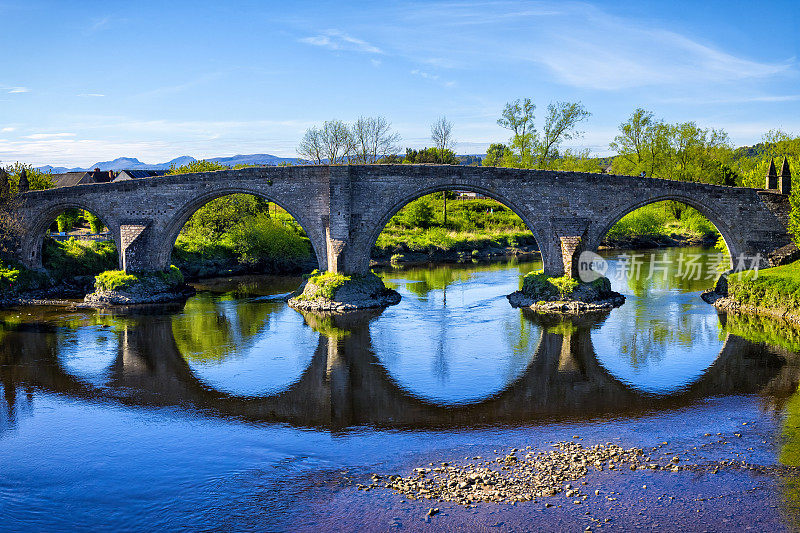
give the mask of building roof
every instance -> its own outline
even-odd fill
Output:
[[[52,174],[51,177],[55,188],[74,186],[83,183],[88,183],[92,181],[87,178],[88,173],[84,171],[78,171],[74,172],[69,172],[58,174]]]
[[[137,179],[154,177],[166,175],[167,170],[123,170],[119,172],[114,181],[133,179]]]

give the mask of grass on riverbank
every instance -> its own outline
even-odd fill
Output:
[[[18,263],[0,261],[0,294],[9,295],[50,288],[81,278],[88,279],[87,283],[91,283],[91,277],[118,267],[118,258],[115,244],[110,241],[105,242],[83,241],[72,238],[61,242],[46,238],[43,248],[43,264],[45,272],[30,271]]]
[[[489,199],[463,199],[447,198],[447,224],[444,220],[444,201],[442,193],[435,193],[414,200],[400,210],[388,223],[378,238],[373,251],[374,255],[383,256],[413,252],[423,253],[478,250],[490,247],[513,247],[536,244],[534,237],[520,217],[502,203]]]
[[[375,245],[374,254],[381,257],[410,252],[466,252],[492,247],[513,247],[536,244],[534,237],[520,217],[501,203],[491,199],[447,199],[447,223],[444,222],[444,201],[441,192],[419,198],[408,204],[393,217],[381,233]],[[714,225],[697,210],[674,201],[665,201],[648,205],[626,215],[610,229],[605,239],[606,244],[624,246],[627,242],[643,239],[709,240],[719,235]]]
[[[728,295],[741,304],[767,308],[800,310],[800,260],[787,265],[754,271],[743,271],[728,276]]]

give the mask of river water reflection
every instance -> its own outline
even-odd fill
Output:
[[[615,275],[623,267],[619,252],[606,254],[614,287],[629,298],[625,305],[602,316],[567,319],[546,318],[510,307],[505,296],[519,287],[522,274],[540,268],[538,262],[426,266],[384,271],[381,276],[404,296],[400,304],[385,310],[342,317],[300,314],[287,307],[282,297],[300,283],[294,277],[254,277],[204,282],[185,306],[124,312],[20,308],[0,313],[0,516],[0,529],[67,528],[151,529],[160,527],[302,529],[373,528],[350,508],[360,497],[348,485],[364,469],[406,471],[421,460],[439,460],[507,445],[534,446],[579,433],[590,443],[625,438],[631,446],[671,440],[698,447],[691,439],[738,428],[740,419],[761,419],[761,430],[741,444],[758,464],[800,465],[800,440],[791,421],[800,415],[796,393],[800,370],[795,358],[800,338],[793,328],[754,318],[721,316],[697,296],[714,280],[686,280],[677,271],[679,253],[698,253],[707,264],[715,260],[711,251],[681,249],[656,252],[658,260],[673,266],[651,278],[629,281]],[[771,494],[781,500],[783,514],[774,513],[774,526],[787,527],[794,519],[794,485],[789,481]],[[357,504],[380,516],[417,512],[398,509],[399,498],[388,494]],[[548,525],[572,525],[577,515],[562,514]],[[731,515],[744,520],[753,513],[741,505]],[[455,516],[451,527],[469,527],[467,518]],[[525,515],[521,510],[504,522],[510,528]],[[324,513],[314,505],[326,501]]]

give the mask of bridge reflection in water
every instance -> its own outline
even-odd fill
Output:
[[[27,409],[35,390],[91,401],[100,400],[145,407],[175,406],[218,417],[229,417],[250,422],[276,422],[335,431],[362,425],[387,428],[440,428],[498,424],[532,424],[561,419],[581,419],[606,416],[635,416],[650,411],[683,407],[708,396],[760,393],[770,402],[781,401],[797,390],[800,368],[788,349],[751,342],[729,333],[717,358],[695,381],[667,394],[647,394],[616,378],[599,362],[592,340],[591,330],[601,328],[605,318],[548,320],[524,311],[522,317],[542,331],[537,349],[524,371],[491,396],[467,404],[445,405],[409,393],[395,380],[374,352],[369,325],[380,313],[370,312],[344,316],[303,315],[307,325],[320,333],[311,361],[297,380],[278,392],[261,396],[238,395],[215,388],[196,374],[175,341],[172,314],[130,314],[117,321],[109,342],[117,343],[107,370],[90,380],[75,374],[64,360],[70,342],[56,326],[41,322],[7,327],[0,344],[0,371],[4,401],[0,425],[13,425],[15,417]]]

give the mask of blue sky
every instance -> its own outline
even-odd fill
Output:
[[[203,2],[47,2],[32,0],[0,0],[0,161],[82,166],[119,156],[133,156],[147,162],[161,162],[180,155],[207,157],[259,152],[292,157],[305,128],[330,118],[351,121],[361,115],[384,114],[402,136],[404,147],[429,145],[430,123],[443,114],[453,121],[458,153],[481,153],[492,142],[505,141],[509,135],[495,123],[506,101],[530,96],[537,105],[537,127],[550,100],[580,100],[592,113],[581,138],[571,144],[605,155],[618,126],[639,105],[670,121],[694,120],[704,127],[724,127],[737,145],[754,144],[767,129],[778,128],[800,135],[800,5],[794,0],[755,3],[738,1],[490,2]]]

